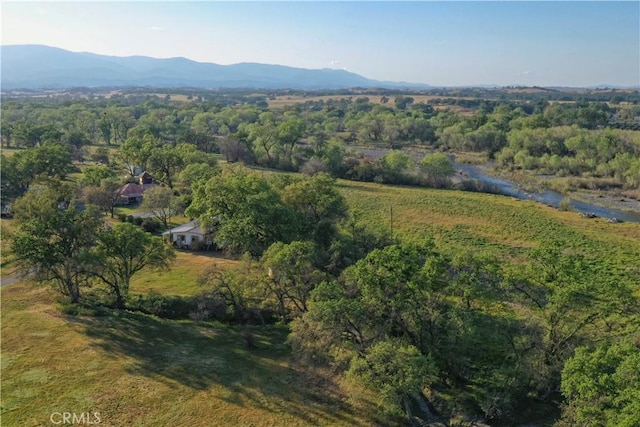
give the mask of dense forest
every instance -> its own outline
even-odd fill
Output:
[[[456,418],[508,425],[523,416],[559,425],[630,426],[640,423],[639,267],[595,258],[584,248],[558,240],[498,253],[443,245],[421,235],[413,239],[363,221],[340,191],[337,179],[481,191],[468,182],[454,182],[453,155],[469,152],[507,174],[521,171],[565,179],[566,188],[615,189],[640,198],[640,106],[637,92],[574,92],[472,89],[424,94],[375,92],[339,94],[213,92],[158,94],[143,92],[8,97],[2,101],[2,200],[19,222],[10,247],[18,265],[52,285],[66,298],[64,310],[77,313],[80,305],[96,310],[131,310],[163,317],[240,324],[287,324],[292,355],[306,364],[328,368],[375,392],[382,412],[398,417],[406,413],[430,423]],[[129,294],[130,280],[145,267],[166,268],[176,253],[153,234],[168,228],[167,217],[178,214],[197,219],[211,232],[215,248],[243,260],[242,270],[211,270],[199,279],[207,290],[194,298],[166,298]],[[160,184],[144,197],[141,208],[154,214],[140,228],[114,216],[118,187],[137,178],[145,170]],[[380,159],[364,155],[362,147],[385,149]],[[425,149],[419,160],[408,152],[415,146]]]

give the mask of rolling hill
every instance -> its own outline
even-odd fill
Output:
[[[0,47],[2,77],[1,82],[2,90],[19,89],[57,89],[73,87],[111,87],[134,86],[167,87],[228,88],[313,89],[338,89],[356,87],[415,88],[427,88],[429,85],[375,81],[344,70],[330,69],[308,69],[269,64],[245,63],[226,65],[198,62],[184,58],[161,59],[142,56],[121,57],[101,55],[85,52],[73,52],[58,48],[41,45],[8,45]]]

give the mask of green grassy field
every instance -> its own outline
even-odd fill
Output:
[[[586,219],[573,212],[562,212],[535,202],[500,196],[456,191],[423,189],[347,181],[338,181],[352,211],[359,212],[363,220],[379,228],[390,229],[393,221],[393,233],[407,239],[431,237],[439,247],[445,250],[449,248],[489,252],[504,259],[516,258],[529,249],[543,242],[558,241],[569,251],[581,253],[600,269],[627,276],[640,273],[640,224],[632,223],[611,224],[602,219]]]
[[[237,268],[242,262],[223,256],[218,253],[198,252],[176,251],[176,257],[169,270],[148,271],[133,278],[131,285],[131,292],[143,294],[153,291],[165,295],[194,295],[202,292],[205,288],[198,284],[198,279],[206,270],[214,268],[219,270]]]
[[[54,305],[54,294],[50,289],[19,283],[2,288],[2,426],[48,425],[51,412],[100,412],[101,425],[134,426],[174,425],[179,426],[388,425],[398,420],[376,419],[378,411],[370,396],[337,378],[294,363],[286,343],[287,328],[282,326],[252,327],[257,343],[257,348],[248,348],[243,337],[245,327],[167,320],[141,314],[125,313],[101,317],[65,317]],[[627,278],[638,273],[640,254],[640,224],[610,224],[600,219],[584,219],[575,213],[558,211],[539,204],[499,196],[451,191],[385,186],[379,184],[339,181],[339,186],[352,210],[358,212],[361,220],[377,228],[390,229],[393,207],[393,233],[407,239],[432,237],[441,250],[462,249],[477,252],[488,251],[504,259],[517,259],[527,250],[546,240],[561,240],[568,250],[585,254],[597,268]],[[196,279],[208,268],[237,268],[240,262],[214,254],[178,252],[171,271],[147,272],[134,278],[131,292],[144,294],[152,290],[161,294],[192,295],[202,290]]]

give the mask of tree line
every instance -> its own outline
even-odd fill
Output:
[[[89,150],[89,146],[119,147],[129,159],[121,158],[124,168],[134,159],[146,163],[151,147],[191,145],[201,152],[221,154],[227,161],[259,165],[284,170],[326,171],[336,177],[392,183],[418,184],[431,181],[420,176],[419,168],[411,162],[407,163],[401,179],[377,159],[371,159],[351,149],[351,145],[370,146],[401,150],[410,145],[438,151],[469,151],[483,153],[506,169],[522,169],[560,176],[593,177],[626,188],[637,188],[639,180],[640,132],[622,128],[621,123],[640,123],[639,106],[587,101],[564,103],[543,100],[527,101],[448,98],[417,102],[409,95],[383,96],[380,103],[374,103],[366,96],[312,100],[279,109],[269,109],[266,105],[253,103],[236,94],[227,105],[221,101],[203,101],[199,95],[186,102],[171,102],[160,98],[115,96],[111,99],[66,101],[61,103],[11,100],[2,104],[2,142],[4,147],[32,148],[57,144],[68,150],[73,159],[106,157],[105,151]],[[460,106],[471,109],[472,113],[456,110]]]

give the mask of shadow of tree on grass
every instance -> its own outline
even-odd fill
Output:
[[[255,347],[248,347],[241,328],[222,325],[195,324],[187,321],[170,321],[136,313],[123,312],[117,317],[92,318],[87,320],[85,334],[93,340],[92,346],[115,358],[127,358],[132,362],[126,369],[132,374],[148,377],[177,389],[183,386],[198,390],[206,390],[215,385],[225,388],[227,392],[221,399],[243,407],[249,400],[252,406],[276,413],[285,413],[309,424],[359,424],[363,417],[353,413],[354,408],[346,402],[347,398],[331,380],[315,375],[309,370],[294,366],[290,361],[290,352],[285,343],[287,331],[284,327],[273,326],[249,328],[255,339]],[[366,406],[371,406],[369,413],[378,412],[370,401]]]

